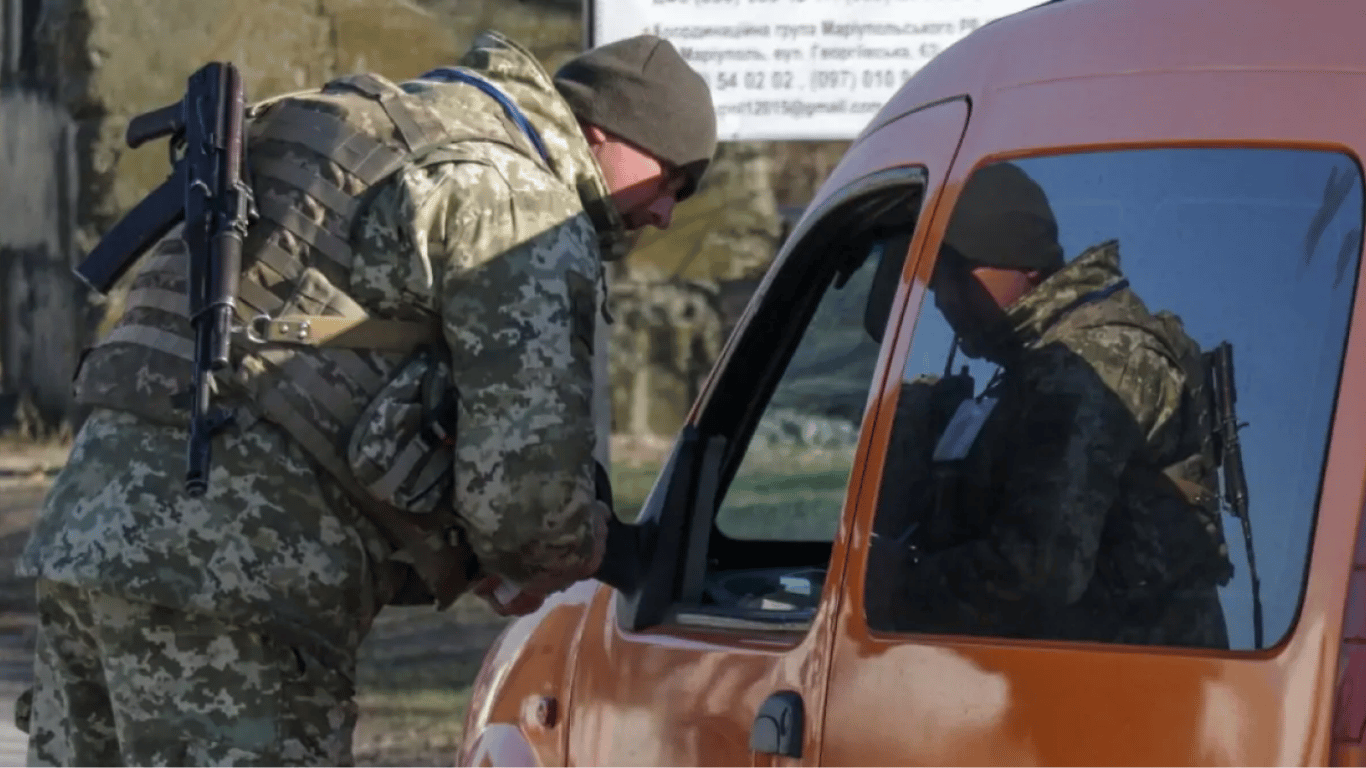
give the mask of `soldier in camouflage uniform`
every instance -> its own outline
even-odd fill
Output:
[[[172,234],[145,260],[118,326],[85,356],[75,382],[76,397],[93,409],[52,489],[23,556],[21,572],[36,577],[40,620],[29,732],[32,764],[346,764],[351,762],[356,651],[381,607],[394,602],[449,604],[481,573],[476,590],[505,614],[534,611],[545,597],[595,573],[603,552],[607,509],[594,495],[593,359],[597,324],[606,321],[603,261],[622,257],[642,226],[668,227],[673,205],[693,192],[715,149],[716,121],[707,85],[666,41],[645,35],[587,51],[550,76],[526,50],[497,33],[484,33],[459,64],[398,85],[372,74],[343,77],[318,89],[262,102],[249,109],[250,171],[259,213],[245,240],[232,371],[216,378],[217,403],[234,410],[234,423],[215,440],[208,492],[196,499],[183,493],[191,331],[186,317],[184,245]],[[455,556],[461,546],[474,550],[479,572]]]
[[[893,454],[910,456],[910,471],[888,471],[874,557],[869,576],[869,618],[874,626],[926,632],[1225,648],[1229,642],[1216,588],[1232,574],[1215,501],[1213,460],[1203,446],[1209,421],[1199,418],[1199,396],[1204,386],[1198,348],[1171,313],[1150,314],[1121,273],[1116,240],[1093,246],[1064,267],[1055,220],[1042,190],[1015,165],[1003,163],[985,167],[969,180],[951,220],[931,287],[964,352],[1001,365],[998,374],[976,398],[967,376],[923,377],[903,385]]]

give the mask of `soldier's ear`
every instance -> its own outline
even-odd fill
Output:
[[[594,147],[598,146],[606,142],[609,138],[606,132],[598,126],[580,120],[580,125],[584,135],[590,145]]]

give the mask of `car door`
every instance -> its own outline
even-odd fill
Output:
[[[601,589],[595,599],[581,635],[568,726],[570,764],[694,765],[813,764],[819,752],[830,640],[842,594],[850,488],[857,488],[866,439],[892,344],[887,322],[904,296],[903,271],[917,225],[936,198],[925,192],[946,173],[967,122],[966,100],[941,103],[897,118],[897,131],[874,130],[854,145],[804,217],[760,287],[712,373],[640,517],[653,549],[643,587],[629,596]]]
[[[1124,553],[1133,513],[1114,506],[1094,509],[1100,544],[1093,561],[1067,577],[1086,580],[1064,605],[1040,596],[1035,614],[1003,608],[1005,600],[957,609],[980,585],[933,579],[935,573],[990,574],[989,565],[1019,557],[1019,537],[1010,533],[1025,514],[1049,514],[1029,493],[998,497],[999,509],[954,507],[955,534],[922,549],[918,563],[898,569],[877,555],[885,520],[929,515],[936,496],[909,493],[920,474],[906,455],[941,443],[913,441],[920,420],[899,402],[919,376],[947,373],[955,336],[925,296],[939,239],[926,242],[878,417],[851,541],[846,596],[833,640],[821,759],[822,764],[1314,764],[1326,738],[1329,657],[1337,609],[1320,594],[1341,589],[1337,571],[1351,542],[1315,529],[1316,514],[1350,531],[1360,505],[1360,431],[1334,428],[1334,417],[1360,423],[1360,403],[1336,395],[1352,350],[1348,340],[1361,253],[1362,181],[1357,159],[1332,143],[1313,145],[1262,145],[1061,147],[1003,161],[989,154],[952,172],[958,179],[1007,162],[1038,186],[1050,206],[1067,266],[1052,279],[1076,279],[1114,248],[1129,289],[1153,312],[1169,310],[1203,350],[1229,342],[1237,362],[1231,379],[1241,446],[1249,513],[1245,521],[1225,507],[1217,533],[1227,552],[1233,576],[1193,576],[1143,595],[1148,582],[1131,576]],[[1016,460],[1037,471],[1025,453],[1051,436],[1015,434],[1001,438],[997,478]],[[1079,526],[1031,543],[1052,563],[1062,561]],[[1218,599],[1181,614],[1154,610],[1198,589]],[[1087,473],[1098,465],[1079,447],[1056,471]],[[979,395],[996,366],[974,359],[968,366]],[[944,232],[959,203],[946,200],[929,229]],[[873,591],[892,595],[892,610],[881,616],[868,609]],[[1177,615],[1191,627],[1209,622],[1225,636],[1192,633],[1167,620]],[[1011,489],[1036,489],[1055,480],[1033,473]],[[1099,606],[1085,602],[1093,587],[1118,599]],[[1310,554],[1328,564],[1328,576],[1309,568]],[[993,594],[1036,599],[1022,586]],[[1161,567],[1177,568],[1176,551],[1168,548]],[[1141,606],[1117,617],[1106,613],[1117,606]],[[918,579],[943,587],[927,597]],[[898,615],[895,601],[905,594],[909,605]]]

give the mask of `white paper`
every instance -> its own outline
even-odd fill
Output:
[[[1038,4],[1039,0],[587,0],[591,5],[593,46],[648,32],[669,39],[708,82],[717,108],[719,135],[724,140],[853,139],[907,80],[936,54],[987,22]]]

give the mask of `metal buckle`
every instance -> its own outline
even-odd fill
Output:
[[[265,335],[272,318],[266,314],[258,314],[249,321],[244,330],[247,338],[250,342],[257,344],[267,344],[268,340]]]
[[[307,320],[295,321],[283,321],[264,314],[254,316],[244,330],[247,338],[250,342],[257,344],[286,343],[306,343],[311,334],[311,325]]]

